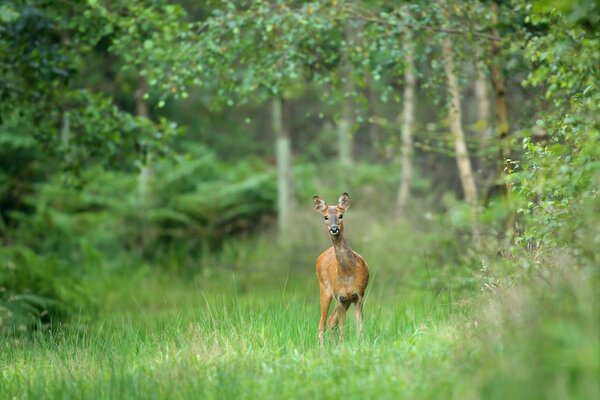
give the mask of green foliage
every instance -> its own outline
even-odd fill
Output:
[[[157,255],[161,246],[179,245],[199,249],[204,245],[217,245],[226,237],[242,231],[253,230],[264,216],[272,213],[275,192],[273,174],[259,161],[241,163],[236,166],[227,166],[220,163],[211,152],[202,147],[190,148],[190,156],[177,161],[166,160],[153,166],[152,191],[145,196],[137,190],[138,177],[127,173],[93,169],[86,170],[81,177],[84,187],[65,186],[58,175],[55,180],[40,185],[35,195],[30,198],[29,205],[35,212],[14,214],[22,228],[14,233],[17,239],[40,252],[57,254],[70,258],[73,262],[81,261],[81,249],[88,245],[102,252],[128,252]]]
[[[31,249],[21,246],[11,246],[0,249],[0,335],[18,333],[24,333],[33,328],[41,328],[57,321],[64,320],[66,316],[78,310],[85,309],[88,314],[93,311],[93,305],[77,285],[75,277],[80,271],[69,268],[67,264],[53,255],[41,256],[35,253]]]
[[[46,7],[44,2],[10,2],[3,6],[0,45],[0,70],[2,77],[0,81],[0,124],[5,132],[13,128],[17,118],[26,129],[18,131],[20,136],[30,138],[42,144],[51,157],[76,170],[92,163],[114,166],[130,165],[141,142],[146,142],[159,151],[165,151],[165,140],[176,130],[169,124],[162,122],[156,126],[149,121],[139,119],[117,108],[111,98],[88,87],[80,75],[85,66],[85,61],[102,40],[112,40],[127,21],[116,20],[110,21],[100,19],[103,13],[97,13],[95,2],[58,2]],[[130,50],[119,46],[117,41],[113,49],[117,55],[129,54]],[[158,63],[160,59],[154,59],[151,54],[143,53],[147,58]],[[72,14],[74,18],[62,18]],[[134,55],[141,58],[139,52]]]
[[[600,329],[600,321],[597,315],[599,281],[597,273],[584,269],[577,259],[558,253],[544,256],[543,268],[536,267],[525,274],[519,273],[508,280],[485,287],[487,300],[475,316],[476,326],[465,332],[469,341],[475,344],[474,353],[470,355],[470,365],[465,373],[472,378],[467,393],[478,394],[481,398],[500,399],[508,397],[517,399],[546,398],[584,399],[597,397],[600,393],[597,377],[600,372],[600,349],[597,340]]]
[[[518,173],[513,177],[519,192],[528,203],[521,205],[520,212],[528,216],[526,232],[522,239],[538,244],[561,245],[577,245],[578,231],[588,222],[584,217],[586,207],[596,207],[600,180],[600,93],[599,89],[600,75],[597,66],[600,61],[600,54],[597,50],[600,45],[599,14],[594,2],[579,2],[595,9],[591,14],[579,15],[579,6],[564,9],[565,15],[547,6],[539,12],[533,12],[529,18],[533,24],[552,27],[546,32],[540,33],[533,32],[527,43],[527,53],[535,67],[525,84],[544,86],[549,104],[549,109],[539,115],[536,131],[539,139],[535,142],[527,138],[522,142],[525,156]]]
[[[202,24],[189,22],[184,8],[177,4],[166,4],[162,1],[150,0],[151,1],[132,2],[124,1],[106,3],[90,0],[89,7],[80,18],[72,23],[77,26],[88,27],[96,24],[104,26],[111,39],[109,51],[120,58],[122,71],[145,77],[150,87],[160,95],[158,106],[162,107],[168,97],[187,98],[186,86],[201,85],[204,79],[204,67],[202,61],[202,50],[197,48],[197,32],[203,29]]]

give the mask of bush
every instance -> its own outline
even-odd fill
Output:
[[[0,333],[4,334],[28,331],[33,328],[40,328],[51,325],[55,321],[59,320],[78,309],[90,310],[94,307],[77,285],[76,270],[69,267],[55,256],[51,255],[43,256],[37,254],[28,248],[20,246],[11,246],[0,249]]]
[[[472,359],[464,363],[474,368],[465,372],[469,377],[468,398],[511,399],[548,398],[589,399],[599,397],[600,389],[597,378],[600,373],[600,347],[598,343],[600,324],[598,313],[599,276],[597,272],[581,268],[577,259],[564,253],[551,256],[547,252],[542,261],[544,267],[533,267],[534,262],[529,264],[530,270],[522,270],[508,279],[502,279],[495,285],[486,287],[487,295],[469,328],[465,330],[468,342],[475,344],[473,353],[466,355]]]

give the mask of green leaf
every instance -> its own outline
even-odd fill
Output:
[[[10,23],[16,20],[20,17],[20,14],[9,5],[4,5],[0,6],[0,21],[4,23]]]

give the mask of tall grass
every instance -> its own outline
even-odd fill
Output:
[[[367,303],[364,340],[359,342],[351,318],[346,342],[336,345],[329,339],[325,351],[319,348],[316,336],[318,309],[317,299],[307,295],[315,291],[302,284],[290,284],[284,290],[263,288],[258,292],[239,293],[232,278],[227,294],[206,293],[191,284],[176,284],[154,294],[159,298],[182,289],[188,291],[188,304],[163,302],[162,308],[152,301],[138,300],[128,309],[96,321],[80,324],[74,323],[51,332],[39,332],[30,337],[2,343],[2,379],[0,398],[249,398],[362,397],[374,394],[390,398],[408,394],[428,396],[436,393],[424,382],[425,371],[433,368],[438,387],[451,387],[443,383],[451,377],[441,370],[450,369],[446,361],[454,350],[451,345],[452,329],[447,323],[448,307],[436,304],[436,299],[427,292],[419,305],[402,303],[399,297],[382,302],[373,298]]]
[[[72,318],[67,324],[23,335],[3,338],[0,344],[0,398],[84,398],[95,399],[136,398],[249,398],[349,398],[592,399],[600,396],[600,358],[597,268],[581,268],[577,260],[551,257],[525,269],[526,256],[500,259],[488,256],[483,269],[464,247],[459,231],[423,224],[414,229],[400,222],[381,224],[360,211],[347,216],[346,227],[351,245],[368,259],[372,277],[365,301],[365,339],[358,340],[351,308],[346,341],[336,344],[327,336],[325,349],[320,349],[317,342],[318,292],[313,259],[329,244],[317,217],[300,213],[305,222],[279,242],[269,233],[228,242],[220,251],[195,262],[192,274],[177,277],[168,271],[173,269],[140,266],[101,270],[82,289],[97,301],[97,314]]]

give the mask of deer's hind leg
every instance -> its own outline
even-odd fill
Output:
[[[320,313],[319,326],[318,337],[321,347],[325,346],[324,345],[324,337],[326,329],[327,315],[332,299],[331,295],[328,291],[321,287],[320,292]]]
[[[364,335],[363,334],[363,315],[362,310],[363,300],[362,296],[359,296],[357,301],[355,303],[355,319],[356,321],[359,338],[362,339]]]
[[[348,301],[340,301],[336,306],[329,318],[328,323],[329,327],[334,334],[337,339],[342,340],[344,339],[346,331],[346,312],[349,307],[351,303]]]

